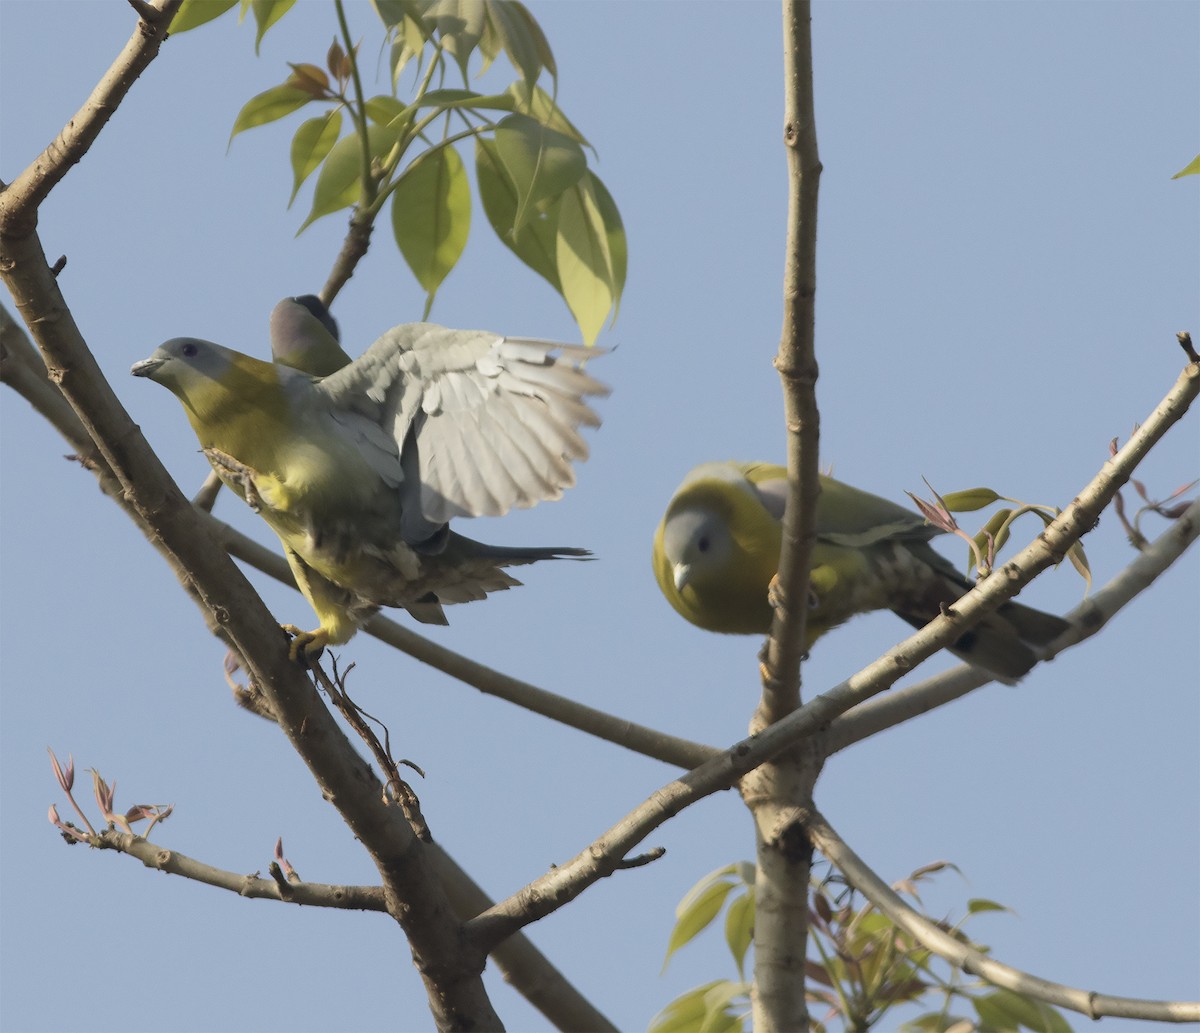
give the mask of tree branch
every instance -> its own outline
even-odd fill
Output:
[[[1144,1000],[1106,995],[1070,987],[1034,976],[987,957],[939,928],[905,902],[841,839],[818,811],[811,809],[797,814],[814,846],[846,876],[847,880],[897,926],[907,932],[928,949],[954,965],[993,984],[1056,1006],[1079,1012],[1092,1019],[1108,1016],[1167,1022],[1200,1022],[1200,1003]]]
[[[72,318],[35,231],[38,204],[95,137],[140,70],[153,58],[161,37],[151,34],[144,50],[132,43],[93,93],[92,108],[85,108],[83,132],[68,127],[38,163],[0,196],[0,272],[40,350],[50,376],[82,422],[151,540],[159,540],[194,582],[199,600],[225,631],[268,700],[279,725],[381,873],[388,910],[408,935],[438,1028],[501,1028],[481,981],[484,955],[471,951],[459,936],[459,923],[437,881],[427,858],[398,809],[384,804],[375,774],[359,757],[300,668],[287,659],[286,640],[243,575],[203,530],[195,511],[179,491],[108,385]]]
[[[36,210],[54,187],[85,154],[139,76],[156,57],[172,20],[183,0],[157,0],[157,4],[144,4],[140,7],[137,27],[120,54],[99,82],[85,103],[56,138],[0,195],[0,235],[31,231],[36,221]],[[15,226],[9,221],[16,218],[26,221],[27,226]]]
[[[1118,575],[1065,616],[1072,627],[1042,652],[1049,659],[1095,635],[1124,607],[1152,584],[1156,578],[1173,564],[1200,535],[1200,500],[1197,500]],[[823,736],[823,751],[828,756],[880,732],[960,698],[993,680],[985,671],[964,664],[919,683],[897,690],[859,706],[834,721]]]
[[[775,364],[783,383],[787,441],[789,496],[784,518],[782,548],[774,595],[775,615],[766,648],[763,669],[763,698],[756,720],[768,724],[795,709],[799,702],[799,663],[806,649],[807,582],[812,548],[815,541],[815,515],[819,486],[819,414],[814,390],[818,374],[814,340],[816,274],[817,200],[821,164],[818,157],[813,94],[810,4],[805,0],[783,0],[785,87],[785,141],[789,178],[783,331]]]
[[[780,347],[774,363],[782,380],[787,438],[788,499],[783,521],[781,554],[772,593],[774,615],[761,666],[762,696],[750,727],[752,733],[792,713],[800,704],[800,660],[805,651],[809,569],[815,538],[815,514],[819,490],[819,417],[815,389],[818,372],[814,342],[819,161],[814,110],[810,3],[806,0],[782,0],[785,107],[784,140],[788,172],[787,240],[784,274],[784,308]],[[813,741],[804,742],[752,771],[741,783],[742,796],[755,818],[756,841],[754,988],[751,997],[754,1029],[806,1030],[809,1024],[804,969],[806,950],[811,851],[806,839],[779,817],[796,804],[811,798],[824,759]]]
[[[338,885],[300,881],[289,883],[285,891],[274,880],[224,870],[205,864],[177,851],[160,846],[144,838],[109,828],[97,836],[91,845],[98,848],[112,850],[138,859],[147,867],[238,894],[247,898],[275,900],[284,903],[348,910],[387,912],[383,887]]]
[[[365,632],[424,663],[484,692],[586,733],[686,770],[721,752],[714,747],[677,737],[577,702],[498,671],[440,645],[390,619],[376,615],[364,627]],[[121,504],[122,490],[73,410],[46,376],[45,368],[19,327],[0,305],[0,341],[7,350],[0,358],[0,380],[18,392],[65,437],[75,450],[81,462],[101,479],[101,488]],[[198,514],[213,539],[233,557],[294,588],[294,576],[282,556],[203,510]]]
[[[98,478],[101,488],[137,522],[141,520],[123,497],[123,491],[73,410],[47,378],[45,367],[19,325],[0,305],[0,379],[28,400],[74,448],[80,462]],[[615,1030],[611,1022],[599,1012],[523,934],[517,934],[496,946],[491,955],[508,982],[559,1029]],[[433,866],[460,919],[466,920],[493,906],[493,901],[443,849],[434,843],[428,849]],[[203,512],[203,521],[216,541],[233,554],[283,581],[294,584],[289,567],[280,556]],[[202,607],[194,586],[178,564],[175,570],[182,584]],[[169,563],[175,559],[158,541],[153,542]],[[442,648],[413,634],[417,641],[436,651]],[[210,620],[211,630],[224,638],[221,627]],[[398,631],[412,634],[392,622],[378,618]],[[445,649],[450,657],[468,664],[473,663]],[[382,898],[382,890],[368,886],[368,890]],[[545,692],[555,701],[561,698]],[[529,687],[535,694],[543,691]]]
[[[902,675],[960,637],[963,631],[1060,558],[1096,521],[1100,513],[1149,450],[1185,413],[1200,391],[1200,364],[1187,367],[1159,406],[1063,512],[1042,531],[1034,541],[935,620],[846,681],[809,701],[786,717],[728,748],[720,755],[667,784],[575,856],[465,925],[467,936],[485,947],[558,909],[600,879],[612,873],[639,842],[674,815],[708,795],[730,787],[750,771],[819,730],[856,705],[886,690]]]

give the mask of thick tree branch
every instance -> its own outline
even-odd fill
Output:
[[[1095,525],[1098,516],[1152,446],[1179,420],[1200,392],[1200,365],[1187,366],[1161,404],[1063,512],[1027,547],[931,623],[855,675],[776,722],[663,787],[577,855],[466,924],[467,935],[486,946],[558,909],[603,877],[609,876],[642,840],[671,817],[703,798],[737,783],[745,774],[825,727],[848,709],[888,689],[899,677],[957,639],[969,627],[1065,554],[1072,544]]]
[[[484,956],[463,947],[457,920],[434,875],[428,859],[398,810],[383,803],[378,781],[347,740],[302,670],[287,659],[286,640],[241,572],[205,533],[192,506],[184,499],[108,385],[73,320],[36,234],[37,206],[70,165],[79,160],[140,71],[154,56],[164,28],[148,28],[148,43],[132,42],[98,87],[76,126],[68,125],[55,144],[0,197],[0,272],[39,348],[50,376],[80,419],[152,541],[157,539],[188,573],[205,608],[224,629],[269,702],[278,724],[381,872],[388,910],[408,935],[438,1028],[501,1028],[481,981]]]
[[[135,81],[157,55],[170,23],[183,0],[158,0],[140,5],[138,25],[121,53],[99,82],[85,103],[51,144],[0,195],[0,235],[27,232],[35,226],[37,208],[69,170],[82,159]],[[13,226],[11,219],[25,220],[28,226]]]
[[[44,365],[19,324],[0,305],[0,379],[21,394],[74,447],[79,461],[97,477],[101,487],[137,522],[141,520],[128,503],[119,484],[73,410],[48,379]],[[559,1029],[616,1030],[609,1020],[592,1005],[523,934],[515,935],[497,946],[491,955],[508,982]],[[493,905],[493,901],[450,856],[435,844],[427,848],[435,871],[461,920],[467,920]],[[282,581],[295,585],[290,570],[282,557],[205,513],[200,514],[214,539],[234,555]],[[175,565],[181,583],[200,604],[198,593],[182,567]],[[157,540],[154,544],[170,563],[175,559]],[[417,642],[437,651],[440,647],[414,635]],[[472,662],[446,650],[452,661]],[[367,888],[382,901],[382,888]],[[379,617],[385,623],[409,635],[413,634],[398,626]],[[210,620],[212,630],[223,637],[220,626]],[[640,726],[633,726],[635,740]],[[545,692],[553,701],[561,698]],[[652,737],[660,733],[646,730]],[[506,676],[495,673],[502,682]]]
[[[811,12],[808,0],[783,0],[783,29],[785,76],[785,141],[789,183],[784,293],[784,317],[780,348],[775,363],[783,382],[787,443],[789,496],[783,524],[783,543],[774,595],[775,615],[763,664],[763,699],[756,720],[768,724],[793,710],[799,703],[799,662],[804,653],[808,571],[815,537],[815,511],[819,490],[819,414],[814,390],[818,373],[814,340],[816,277],[817,201],[821,165],[818,157],[813,98]]]
[[[986,956],[945,932],[910,906],[870,869],[836,833],[820,813],[811,809],[797,814],[814,846],[844,874],[849,882],[893,922],[927,948],[952,964],[993,984],[1059,1007],[1077,1011],[1092,1019],[1108,1016],[1167,1022],[1200,1022],[1200,1002],[1142,1000],[1106,995],[1058,984],[1018,970]]]
[[[714,747],[682,739],[577,702],[490,668],[440,645],[383,616],[375,616],[364,627],[364,631],[419,660],[488,694],[641,754],[688,770],[721,752]],[[19,327],[0,305],[0,342],[6,350],[0,358],[0,380],[14,388],[69,441],[83,465],[92,470],[101,479],[101,487],[118,502],[123,502],[122,490],[80,421],[46,375],[45,367]],[[283,557],[204,511],[198,514],[212,538],[231,555],[278,580],[295,588],[294,576]],[[186,576],[180,580],[187,587]]]
[[[815,389],[818,372],[814,342],[819,161],[814,110],[810,3],[806,0],[782,0],[785,95],[784,140],[788,171],[787,235],[784,274],[784,311],[780,345],[775,364],[783,383],[789,491],[783,523],[781,555],[772,593],[774,615],[761,666],[762,697],[751,724],[752,733],[785,717],[800,705],[800,659],[805,652],[809,569],[815,538],[815,514],[819,490],[819,417]],[[797,803],[811,798],[823,759],[814,742],[805,742],[750,772],[739,788],[754,817],[756,832],[753,1025],[756,1030],[806,1030],[809,1024],[804,972],[811,856],[807,840],[779,818]]]

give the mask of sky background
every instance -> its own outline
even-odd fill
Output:
[[[1030,501],[1065,505],[1171,386],[1183,361],[1174,333],[1200,330],[1200,178],[1171,181],[1200,141],[1200,4],[1148,3],[819,3],[813,23],[821,177],[817,319],[822,458],[841,478],[897,501],[928,478],[941,491],[984,484]],[[127,857],[66,848],[44,817],[51,801],[66,813],[45,748],[117,781],[118,803],[173,802],[155,842],[235,872],[266,871],[276,837],[306,880],[374,883],[372,867],[276,729],[234,708],[222,675],[223,651],[158,555],[20,397],[1,393],[0,1027],[6,1030],[423,1030],[432,1022],[402,934],[386,917],[278,906],[152,873]],[[588,546],[600,562],[528,568],[524,587],[450,612],[450,628],[418,630],[450,648],[584,703],[715,746],[742,738],[758,697],[757,638],[707,635],[682,621],[659,595],[648,564],[652,533],[675,486],[696,462],[727,458],[783,461],[785,441],[777,374],[785,205],[779,9],[775,3],[531,3],[559,62],[561,107],[599,150],[598,171],[620,206],[631,247],[627,296],[595,372],[614,387],[577,487],[560,502],[459,529],[487,542]],[[1195,631],[1200,569],[1194,550],[1094,640],[1036,671],[1017,689],[994,686],[834,757],[818,785],[818,804],[855,850],[889,881],[937,858],[957,863],[924,896],[933,915],[960,914],[968,896],[995,898],[1018,912],[980,916],[967,929],[1006,963],[1072,985],[1149,999],[1200,997],[1200,645]],[[310,191],[289,211],[288,143],[303,114],[226,142],[240,105],[287,75],[286,61],[322,62],[335,28],[332,6],[308,0],[269,33],[256,59],[253,28],[227,18],[169,41],[90,151],[41,208],[45,252],[69,257],[59,283],[102,370],[186,493],[197,489],[207,469],[176,399],[127,370],[169,336],[196,335],[265,356],[267,313],[280,297],[319,290],[342,241],[345,215],[323,219],[295,240]],[[576,853],[677,772],[487,697],[361,635],[338,652],[358,664],[350,688],[428,776],[417,788],[435,837],[495,896],[505,896]],[[534,942],[622,1029],[640,1029],[678,992],[734,973],[719,930],[684,950],[660,973],[676,901],[708,871],[753,854],[752,821],[733,791],[695,805],[646,841],[668,851],[658,863],[607,879],[529,931]],[[123,2],[0,3],[0,178],[11,181],[70,119],[135,27]],[[478,211],[464,259],[442,288],[432,318],[451,325],[573,341],[578,335],[562,301],[500,245]],[[371,252],[333,307],[352,355],[392,325],[420,318],[423,298],[381,223]],[[822,640],[804,669],[806,697],[838,682],[907,634],[890,613],[858,619]],[[1139,475],[1161,495],[1198,476],[1195,412],[1150,455]],[[1098,586],[1134,557],[1109,514],[1085,541]],[[1083,583],[1067,569],[1045,575],[1021,599],[1060,613],[1079,603]],[[544,1030],[547,1023],[489,968],[485,979],[508,1029]],[[312,615],[297,593],[252,574],[277,618],[305,625]],[[371,76],[382,30],[369,5],[349,10]],[[267,543],[274,537],[227,492],[217,513]]]

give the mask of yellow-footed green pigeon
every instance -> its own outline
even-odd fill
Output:
[[[654,538],[653,569],[664,596],[684,618],[707,631],[766,635],[773,617],[768,588],[777,570],[788,487],[786,468],[766,463],[710,462],[692,469],[671,499]],[[922,627],[974,586],[928,544],[941,530],[901,506],[823,475],[816,514],[816,541],[812,555],[806,646],[858,613],[888,608],[914,627]],[[1020,678],[1037,662],[1033,647],[1047,645],[1069,627],[1063,619],[1008,601],[959,638],[951,651],[1007,682]]]
[[[403,607],[422,622],[445,624],[442,604],[471,601],[520,583],[502,568],[546,559],[587,556],[587,549],[490,547],[449,530],[454,517],[495,515],[558,497],[575,482],[572,464],[589,454],[579,428],[600,425],[588,399],[608,392],[582,368],[595,349],[480,331],[453,330],[427,323],[403,324],[387,332],[359,358],[322,377],[311,372],[346,359],[327,311],[287,298],[272,316],[275,362],[266,362],[205,340],[172,338],[130,371],[167,387],[178,397],[217,476],[257,510],[280,538],[299,586],[317,613],[320,625],[309,633],[284,625],[293,634],[292,656],[315,657],[328,644],[344,644],[379,606]],[[288,356],[284,342],[290,333],[308,338]]]

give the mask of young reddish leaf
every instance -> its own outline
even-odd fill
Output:
[[[326,54],[326,67],[330,75],[334,78],[343,81],[347,78],[343,73],[346,54],[339,41],[335,36]]]
[[[305,92],[315,99],[321,99],[329,96],[329,79],[325,72],[318,66],[309,63],[289,64],[293,72],[286,81],[285,85]]]

